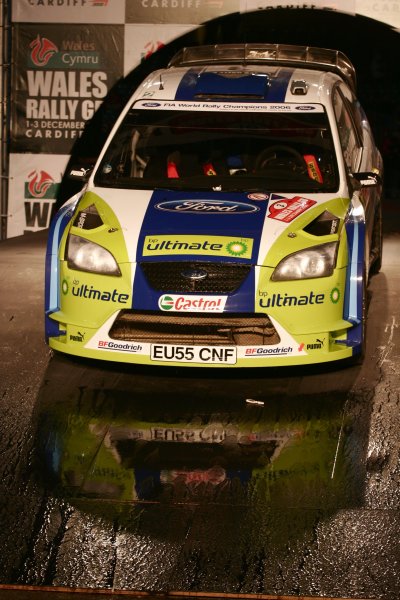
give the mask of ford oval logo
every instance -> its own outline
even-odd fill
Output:
[[[315,110],[315,106],[305,105],[298,105],[300,106],[296,106],[296,110],[306,111],[310,111]]]
[[[143,106],[150,108],[160,107],[161,105],[160,103],[156,102],[143,102]]]
[[[204,280],[208,275],[208,274],[205,270],[201,269],[192,269],[188,268],[181,272],[181,276],[193,282],[198,281]]]
[[[158,210],[173,212],[196,214],[207,214],[226,215],[250,213],[258,212],[259,208],[250,204],[242,202],[237,202],[226,200],[203,200],[176,200],[161,202],[155,205]]]

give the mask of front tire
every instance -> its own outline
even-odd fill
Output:
[[[367,289],[368,281],[367,275],[364,271],[362,287],[362,310],[361,323],[359,324],[361,337],[360,347],[360,351],[356,354],[350,360],[351,365],[361,365],[364,361],[366,354],[367,323],[368,303],[368,293]]]
[[[376,274],[380,271],[382,264],[382,251],[383,245],[382,222],[382,207],[380,202],[376,211],[373,229],[372,234],[371,246],[370,259],[370,274],[372,275]]]

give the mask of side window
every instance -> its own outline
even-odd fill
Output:
[[[345,101],[342,95],[338,89],[336,89],[333,98],[333,103],[343,155],[346,163],[350,171],[352,172],[356,171],[359,163],[361,145],[357,131],[350,113]]]
[[[349,102],[349,107],[351,111],[356,129],[361,139],[362,139],[363,126],[362,121],[363,115],[363,111],[359,102],[356,98],[352,97],[351,102]]]

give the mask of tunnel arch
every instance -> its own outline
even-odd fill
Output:
[[[100,109],[73,148],[70,164],[79,162],[79,158],[92,157],[97,155],[113,123],[134,89],[153,70],[164,67],[176,51],[186,45],[245,42],[263,42],[306,45],[338,49],[345,53],[354,64],[357,74],[357,93],[371,123],[377,143],[382,152],[385,163],[385,177],[387,194],[392,197],[400,195],[400,177],[397,173],[400,160],[400,32],[389,25],[364,16],[325,9],[293,8],[270,8],[247,12],[228,14],[208,22],[169,43],[145,60],[112,88]],[[60,189],[58,205],[70,195],[70,185],[64,183]]]

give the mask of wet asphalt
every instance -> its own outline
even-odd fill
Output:
[[[142,368],[74,359],[50,353],[43,340],[43,290],[46,231],[0,243],[1,302],[0,389],[1,432],[0,441],[0,598],[24,600],[42,590],[55,590],[51,596],[68,589],[128,592],[249,595],[399,600],[400,596],[400,456],[399,345],[400,236],[397,232],[397,206],[389,204],[382,271],[370,280],[367,353],[363,366],[336,366],[245,371],[162,368]]]

